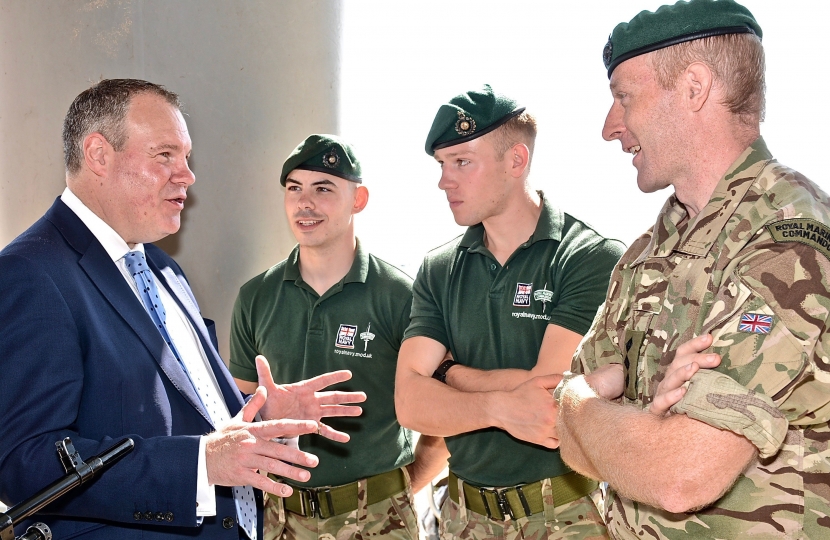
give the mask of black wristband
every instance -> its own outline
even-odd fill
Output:
[[[446,384],[446,376],[449,369],[455,365],[459,365],[460,364],[452,359],[444,360],[434,372],[432,376],[435,379],[445,384]]]

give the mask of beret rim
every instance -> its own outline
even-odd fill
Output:
[[[513,118],[519,115],[526,110],[526,107],[519,107],[485,128],[481,129],[470,135],[431,145],[433,154],[437,150],[461,144],[473,140],[489,133],[500,127]]]
[[[330,169],[308,165],[301,164],[293,168],[292,170],[302,169],[300,170],[307,170],[315,172],[319,172],[342,178],[357,183],[362,183],[362,178],[354,175],[350,175],[346,173],[342,173],[334,169]],[[288,176],[286,174],[286,182]],[[282,185],[286,185],[284,181]]]
[[[722,35],[733,34],[743,34],[747,33],[757,35],[751,27],[740,25],[702,30],[680,36],[676,36],[665,40],[632,50],[622,54],[610,62],[607,68],[608,79],[610,79],[613,72],[616,67],[623,62],[635,57],[685,42],[700,39]]]

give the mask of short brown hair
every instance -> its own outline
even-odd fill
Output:
[[[520,143],[526,144],[529,150],[529,154],[532,158],[537,132],[537,125],[535,117],[526,111],[525,111],[509,120],[490,134],[491,140],[498,160],[501,161],[505,153],[509,149],[515,144]]]
[[[674,89],[679,75],[691,64],[698,61],[707,65],[712,71],[716,80],[722,84],[725,92],[724,105],[744,123],[752,126],[763,120],[765,112],[765,63],[763,47],[759,38],[755,34],[744,33],[714,36],[685,42],[655,51],[652,58],[657,81],[664,89]]]
[[[63,138],[65,165],[68,174],[75,174],[80,171],[83,160],[82,146],[84,138],[92,133],[100,133],[118,151],[122,150],[127,138],[124,120],[126,116],[131,98],[139,94],[148,93],[158,95],[177,108],[181,107],[178,95],[157,84],[135,79],[105,79],[94,85],[77,96],[69,108],[63,124]]]

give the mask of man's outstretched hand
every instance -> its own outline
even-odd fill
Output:
[[[256,472],[261,470],[280,477],[305,482],[311,477],[309,471],[290,465],[294,464],[309,467],[316,467],[320,459],[313,455],[271,440],[277,438],[288,438],[318,431],[318,423],[310,420],[274,420],[252,423],[253,419],[266,401],[265,389],[259,387],[253,397],[231,421],[218,427],[216,431],[206,436],[205,454],[208,482],[212,485],[232,486],[249,485],[285,498],[292,493],[292,487],[278,482]]]
[[[347,370],[335,371],[292,384],[278,385],[274,383],[269,364],[265,356],[259,355],[256,359],[259,386],[264,387],[267,393],[267,399],[259,411],[264,420],[285,419],[310,420],[317,421],[319,434],[337,442],[347,442],[349,438],[348,434],[337,431],[320,422],[321,418],[330,417],[352,417],[362,415],[362,407],[350,404],[365,402],[367,395],[363,392],[321,391],[330,386],[351,379],[351,372]]]

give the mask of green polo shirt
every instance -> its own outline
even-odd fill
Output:
[[[288,258],[243,285],[235,304],[232,318],[230,371],[236,378],[256,382],[255,356],[261,354],[267,357],[276,383],[292,383],[335,370],[348,369],[352,371],[352,379],[329,388],[334,390],[363,391],[368,395],[361,416],[353,418],[329,418],[324,421],[332,427],[350,434],[349,443],[337,443],[316,435],[300,436],[300,448],[318,456],[320,460],[308,483],[295,483],[314,487],[343,484],[404,466],[413,460],[412,434],[397,423],[394,404],[394,380],[398,354],[411,309],[411,279],[400,270],[364,251],[358,243],[355,260],[346,277],[320,296],[302,279],[299,269],[299,247],[295,247]]]
[[[429,253],[425,259],[414,284],[411,321],[404,337],[425,336],[445,345],[459,363],[481,369],[521,368],[529,370],[535,366],[547,325],[554,324],[584,335],[605,296],[611,271],[625,249],[622,243],[602,237],[589,226],[552,206],[543,196],[543,208],[533,235],[512,254],[503,267],[483,244],[484,227],[480,224],[469,228],[463,236]],[[514,438],[502,430],[490,428],[446,438],[451,453],[450,467],[458,476],[471,483],[482,486],[502,487],[531,482],[569,472],[558,452]]]

